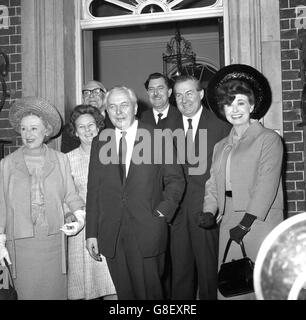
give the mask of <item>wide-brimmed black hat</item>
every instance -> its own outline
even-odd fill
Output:
[[[253,112],[249,115],[253,119],[259,119],[263,117],[266,113],[271,105],[272,99],[272,95],[271,88],[267,79],[263,74],[254,68],[248,65],[240,64],[232,64],[222,68],[213,76],[209,82],[207,89],[207,93],[206,98],[208,103],[210,107],[220,119],[226,120],[225,116],[220,112],[220,108],[217,101],[217,89],[222,85],[229,81],[234,80],[239,80],[245,82],[250,86],[253,91],[255,99],[255,103]]]

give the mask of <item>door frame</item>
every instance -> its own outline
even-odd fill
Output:
[[[211,18],[223,18],[224,48],[224,61],[226,66],[230,61],[229,38],[228,5],[228,1],[216,0],[215,5],[200,8],[175,10],[167,12],[147,14],[138,14],[97,18],[98,17],[93,17],[89,11],[89,6],[92,0],[78,0],[75,8],[76,22],[76,57],[81,57],[76,59],[76,101],[81,104],[81,92],[84,76],[84,68],[83,63],[85,55],[87,58],[86,62],[89,62],[88,57],[93,55],[89,53],[93,50],[91,45],[92,41],[92,31],[96,29],[122,27],[136,25],[181,21]]]

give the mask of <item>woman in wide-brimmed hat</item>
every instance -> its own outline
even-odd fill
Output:
[[[216,223],[220,223],[219,256],[219,268],[222,262],[226,244],[230,238],[232,242],[226,261],[243,258],[239,243],[243,240],[247,254],[254,262],[260,246],[265,237],[283,218],[283,194],[281,180],[283,145],[280,137],[275,131],[266,128],[258,121],[267,111],[270,106],[272,98],[271,91],[268,80],[257,70],[247,65],[236,64],[227,66],[218,71],[211,80],[208,86],[207,98],[209,105],[218,116],[232,124],[233,128],[228,136],[215,145],[210,175],[210,179],[206,183],[203,211],[199,217],[199,227],[208,228]],[[239,295],[232,299],[255,299],[254,292],[244,295]],[[218,291],[218,299],[226,298]]]
[[[19,299],[67,299],[67,286],[65,264],[64,238],[60,228],[68,235],[77,233],[84,225],[84,202],[77,193],[71,174],[69,163],[67,156],[48,147],[45,142],[59,133],[61,126],[61,118],[56,108],[48,102],[40,98],[34,97],[25,97],[16,101],[9,110],[9,120],[12,126],[21,136],[23,146],[3,159],[0,166],[0,264],[3,265],[5,259],[11,263]],[[64,201],[76,217],[76,222],[65,225],[63,207]]]

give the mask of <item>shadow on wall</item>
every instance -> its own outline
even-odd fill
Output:
[[[283,139],[282,139],[284,151],[283,159],[282,178],[283,191],[284,201],[284,219],[287,219],[288,217],[288,199],[287,194],[286,179],[286,173],[287,169],[286,166],[288,163],[288,156],[287,147]]]

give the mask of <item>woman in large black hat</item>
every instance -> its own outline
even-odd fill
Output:
[[[76,234],[84,225],[85,213],[84,209],[85,203],[78,194],[74,184],[67,156],[47,146],[46,142],[51,138],[57,135],[61,127],[61,117],[56,108],[46,100],[36,97],[25,97],[16,101],[9,110],[9,120],[13,128],[21,135],[22,145],[19,149],[2,159],[0,165],[0,265],[4,265],[4,258],[11,264],[19,300],[36,300],[40,299],[53,300],[67,299],[67,290],[65,244],[62,231],[68,235]],[[75,217],[75,222],[65,224],[63,205],[65,202]]]
[[[221,264],[228,239],[232,241],[226,261],[236,260],[243,257],[239,243],[243,240],[247,255],[254,261],[262,241],[266,236],[283,218],[283,194],[281,180],[283,145],[280,137],[275,131],[266,128],[258,121],[267,111],[270,106],[272,98],[271,91],[268,80],[257,70],[247,65],[237,64],[227,66],[218,71],[208,85],[207,99],[210,107],[220,117],[233,125],[230,135],[217,143],[214,149],[213,160],[209,179],[206,184],[203,210],[199,218],[199,227],[208,228],[216,223],[220,224],[219,255],[219,268]],[[255,299],[254,293],[244,294],[231,299]],[[218,299],[226,298],[218,291]]]

